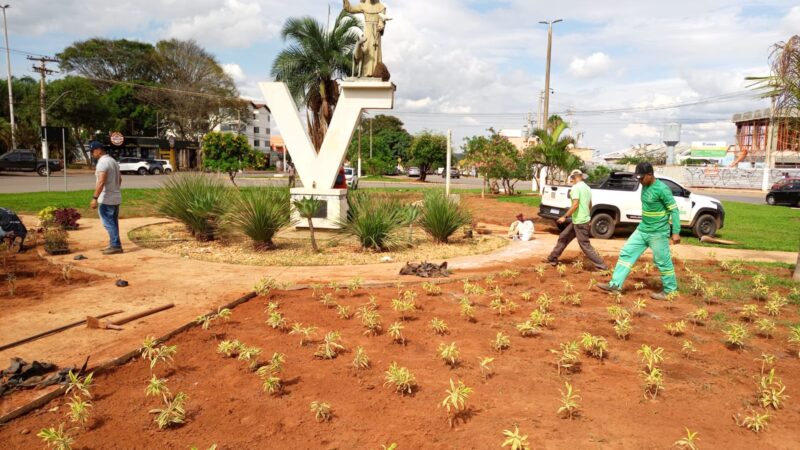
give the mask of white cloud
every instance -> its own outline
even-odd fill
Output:
[[[233,63],[224,63],[220,65],[224,71],[232,78],[234,82],[239,83],[243,82],[246,78],[243,70],[239,64]]]
[[[621,130],[621,135],[632,138],[641,139],[658,138],[659,134],[659,130],[652,126],[644,124],[630,124],[625,127]]]
[[[593,77],[607,73],[611,67],[611,60],[609,56],[602,52],[596,52],[585,58],[574,57],[569,66],[569,71],[574,77],[583,78]]]

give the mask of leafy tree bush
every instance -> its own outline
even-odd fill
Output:
[[[376,175],[394,174],[398,159],[404,161],[408,159],[408,152],[413,138],[406,130],[402,121],[396,117],[388,115],[378,115],[373,118],[365,118],[360,121],[362,166],[367,174]],[[359,134],[356,130],[348,148],[348,160],[355,164],[358,158],[359,140]],[[372,148],[370,152],[370,127],[372,132]]]
[[[236,186],[235,179],[236,175],[239,171],[249,167],[253,167],[262,164],[263,154],[254,150],[250,146],[246,136],[232,133],[211,132],[205,135],[203,139],[203,166],[214,171],[227,173],[232,183]]]
[[[517,181],[530,178],[532,162],[531,151],[520,152],[506,137],[502,136],[490,128],[491,135],[489,137],[483,136],[475,136],[465,139],[465,156],[464,163],[476,167],[479,173],[484,179],[484,185],[489,185],[492,179],[500,180],[504,191],[511,196],[515,193],[515,185]]]
[[[432,167],[441,166],[445,164],[447,148],[447,140],[446,136],[433,133],[429,131],[424,131],[414,137],[409,152],[410,164],[419,167],[421,172],[420,181],[425,181],[427,173]]]
[[[361,191],[351,191],[348,197],[349,208],[348,217],[340,224],[345,234],[356,238],[364,249],[371,249],[377,251],[382,251],[398,247],[403,241],[401,230],[407,223],[409,217],[403,204],[398,200],[382,194],[373,194]]]
[[[598,166],[591,170],[587,172],[588,178],[588,183],[592,184],[599,183],[607,178],[611,174],[612,170],[607,166]]]
[[[439,191],[426,193],[423,203],[422,210],[418,220],[419,225],[438,243],[447,243],[450,236],[454,233],[461,227],[470,223],[471,218],[468,212],[464,210],[454,198],[446,196],[443,192]]]
[[[583,162],[580,158],[569,151],[571,145],[575,143],[572,137],[563,133],[570,126],[565,122],[561,121],[557,116],[552,116],[549,122],[548,129],[535,129],[534,134],[539,141],[532,149],[532,162],[548,168],[547,182],[560,181],[565,181],[570,171],[583,167]]]
[[[286,188],[268,187],[255,189],[242,189],[237,195],[233,196],[229,209],[224,218],[227,225],[251,238],[256,248],[262,250],[274,248],[273,238],[275,234],[290,223],[290,202],[289,193]]]
[[[187,173],[169,177],[156,197],[156,210],[163,216],[179,222],[185,225],[190,233],[199,241],[215,240],[218,236],[219,226],[230,198],[230,191],[219,178],[207,176],[201,173]]]

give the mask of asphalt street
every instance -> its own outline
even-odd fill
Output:
[[[48,191],[47,179],[31,173],[1,173],[0,178],[0,193],[17,193]],[[445,182],[442,177],[434,175],[428,177],[426,182],[422,183],[415,179],[399,176],[393,182],[379,181],[370,181],[367,177],[360,180],[359,187],[364,188],[379,187],[398,188],[440,187]],[[717,198],[726,201],[734,201],[755,204],[765,204],[765,195],[757,191],[742,191],[692,188],[692,192]],[[158,188],[170,175],[123,175],[123,188]],[[66,190],[87,190],[94,188],[95,178],[92,173],[85,171],[67,173],[66,182]],[[287,182],[285,178],[276,178],[259,174],[252,175],[248,174],[237,177],[237,184],[244,186],[269,185],[283,185]],[[482,179],[469,177],[451,180],[454,188],[471,189],[477,189],[481,187]],[[63,191],[65,187],[65,181],[64,172],[56,172],[50,178],[50,191]],[[530,189],[530,182],[519,181],[517,187],[523,189]]]

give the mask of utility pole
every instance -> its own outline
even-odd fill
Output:
[[[361,165],[362,159],[361,160],[362,148],[362,125],[363,124],[359,123],[358,128],[358,178],[360,179],[362,175]]]
[[[543,89],[540,93],[538,104],[538,117],[537,115],[538,128],[543,129],[545,128],[544,122],[542,118],[543,110],[544,95],[544,91]]]
[[[372,123],[372,119],[370,119],[369,138],[370,155],[370,159],[372,159],[373,155],[373,134]]]
[[[46,132],[47,123],[46,92],[46,76],[57,72],[46,67],[48,62],[57,63],[58,59],[43,56],[38,58],[31,56],[27,56],[28,60],[39,62],[39,66],[33,65],[33,71],[40,73],[40,102],[41,128],[43,133],[42,140],[42,155],[45,160],[45,165],[47,174],[48,190],[49,192],[49,162],[47,161],[49,158],[49,151]]]
[[[776,124],[776,100],[774,96],[771,98],[770,119],[767,129],[768,132],[766,145],[764,166],[762,176],[762,191],[767,192],[771,184],[771,164],[774,151],[776,146],[778,126]]]
[[[550,71],[551,61],[552,39],[552,26],[556,23],[562,22],[562,19],[558,19],[554,21],[541,21],[538,23],[548,25],[548,37],[547,54],[546,69],[545,86],[544,99],[543,114],[545,122],[549,120],[549,106],[550,84]]]
[[[446,165],[445,171],[446,175],[446,181],[445,185],[446,195],[449,199],[451,188],[451,168],[452,164],[451,160],[452,156],[451,157],[452,150],[451,146],[452,138],[452,130],[448,130],[447,135],[447,142]]]
[[[5,6],[0,6],[3,10],[5,41],[7,65],[7,79],[9,102],[9,107],[11,131],[12,149],[16,148],[16,130],[13,103],[12,73],[10,59],[10,49],[8,37],[8,31],[6,15],[6,9],[11,7],[9,5],[3,5]]]

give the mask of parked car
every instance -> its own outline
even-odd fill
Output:
[[[149,166],[149,173],[152,175],[159,175],[165,173],[164,164],[157,160],[146,160]]]
[[[444,167],[440,167],[436,169],[436,174],[439,175],[443,176],[445,169]]]
[[[408,174],[407,172],[408,177],[420,177],[421,175],[421,171],[419,167],[410,167],[408,170]]]
[[[348,167],[344,167],[344,171],[346,183],[349,189],[353,189],[354,190],[358,188],[359,177],[355,169]]]
[[[21,171],[36,172],[41,176],[47,176],[47,165],[51,173],[62,170],[62,164],[60,160],[50,159],[46,161],[42,159],[37,159],[36,154],[33,150],[15,149],[0,156],[0,171]]]
[[[617,226],[638,224],[641,220],[641,184],[632,173],[615,172],[598,184],[592,186],[591,232],[593,238],[611,239]],[[724,226],[725,212],[720,201],[712,197],[694,194],[673,180],[665,177],[656,177],[670,187],[679,209],[682,227],[691,229],[695,237],[712,236]],[[572,202],[569,198],[570,186],[545,185],[539,213],[540,217],[557,220],[570,208]]]
[[[170,161],[168,160],[164,160],[158,159],[154,161],[156,161],[160,162],[162,164],[163,168],[163,173],[168,175],[172,173],[173,172],[173,168]]]
[[[782,204],[796,206],[800,207],[800,179],[790,179],[780,183],[776,183],[766,196],[766,202],[770,205],[777,205]]]
[[[136,173],[140,175],[145,175],[150,173],[150,166],[146,160],[140,158],[124,157],[119,159],[120,172],[124,173],[127,172],[132,173]]]
[[[453,179],[453,178],[460,179],[461,174],[459,170],[455,168],[451,168],[450,171],[450,178]],[[442,171],[440,175],[445,179],[446,175],[445,171]]]
[[[771,190],[775,190],[780,188],[782,186],[787,183],[798,182],[800,182],[800,178],[782,178],[776,182],[772,185]]]

